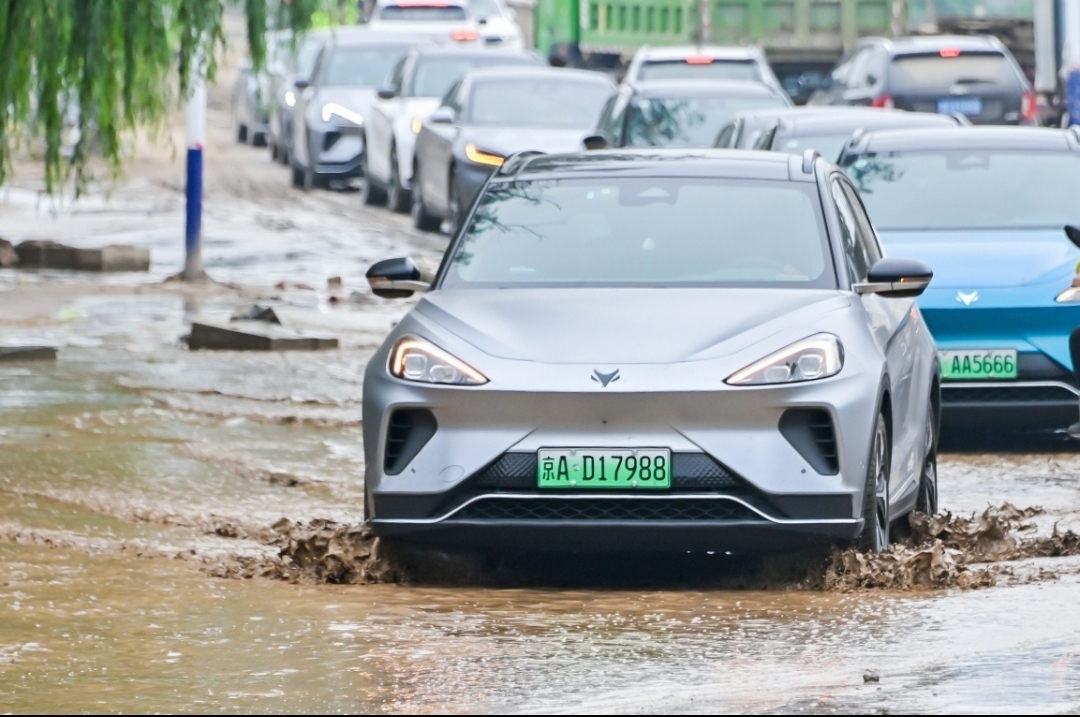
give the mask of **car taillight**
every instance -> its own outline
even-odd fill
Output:
[[[454,41],[463,42],[469,42],[477,40],[480,34],[477,31],[469,29],[463,29],[461,30],[456,30],[451,33],[451,37]]]
[[[1038,109],[1037,96],[1035,92],[1030,91],[1023,93],[1021,107],[1021,119],[1025,121],[1032,121],[1037,119],[1038,115]]]
[[[872,107],[879,108],[890,109],[894,108],[894,103],[893,98],[889,95],[883,95],[873,99],[872,104],[871,102]]]
[[[940,51],[940,57],[951,58],[959,57],[961,54],[961,50],[958,48],[941,48]]]
[[[690,56],[685,59],[686,64],[697,65],[702,65],[711,64],[714,62],[714,58],[710,56]]]

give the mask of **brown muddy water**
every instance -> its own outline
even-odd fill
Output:
[[[874,588],[885,568],[866,569],[851,555],[848,576],[825,591],[774,578],[732,590],[731,562],[721,556],[691,565],[715,582],[652,555],[627,565],[628,580],[572,557],[529,579],[351,585],[215,577],[247,574],[278,559],[282,523],[358,525],[362,517],[361,380],[367,358],[408,305],[377,300],[364,290],[363,274],[373,260],[406,253],[436,262],[446,239],[413,232],[406,217],[362,208],[355,192],[293,192],[284,169],[271,166],[265,152],[232,144],[226,62],[221,85],[211,91],[204,232],[206,261],[219,285],[192,291],[159,282],[180,267],[183,167],[171,149],[140,147],[130,180],[72,203],[42,199],[25,170],[0,193],[0,233],[9,240],[53,239],[85,247],[124,241],[152,248],[151,276],[116,275],[89,280],[62,273],[0,271],[0,343],[43,342],[62,347],[56,363],[0,364],[0,712],[1020,712],[1080,711],[1080,557],[1038,557],[1005,544],[988,566],[965,544],[964,529],[995,550],[1007,542],[975,522],[930,526],[940,540],[920,553],[898,553],[886,568],[902,572],[921,559],[948,570],[991,571],[980,589]],[[1001,452],[991,442],[978,451],[944,456],[940,472],[942,507],[964,517],[1004,503],[1046,510],[1015,521],[1008,529],[1023,542],[1080,526],[1080,455],[1058,449]],[[342,350],[313,354],[242,354],[187,351],[178,340],[195,316],[222,320],[253,301],[272,305],[285,324],[337,334]],[[173,146],[183,146],[182,125],[175,126]],[[342,290],[327,290],[332,276],[342,277]]]
[[[1074,557],[1013,560],[994,587],[972,590],[806,590],[779,583],[769,590],[689,589],[678,576],[665,583],[658,557],[643,558],[654,580],[643,588],[602,580],[571,588],[534,580],[528,587],[500,588],[465,582],[453,586],[292,584],[270,579],[220,579],[220,565],[277,554],[264,538],[280,519],[362,521],[361,368],[372,345],[398,308],[298,308],[281,299],[284,316],[334,327],[346,340],[342,351],[313,354],[235,354],[186,351],[177,341],[191,316],[228,314],[243,299],[229,294],[187,299],[160,288],[141,294],[96,295],[61,281],[46,294],[69,297],[46,320],[9,321],[4,335],[47,335],[65,346],[56,364],[0,364],[0,711],[486,712],[797,711],[1075,711],[1080,706],[1080,562]],[[946,455],[940,472],[944,507],[964,515],[1005,501],[1048,511],[1029,519],[1039,533],[1078,526],[1080,457],[1070,453]],[[28,305],[47,305],[34,286],[9,287]],[[880,681],[863,683],[870,670]]]

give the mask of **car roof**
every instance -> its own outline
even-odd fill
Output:
[[[488,67],[471,69],[465,74],[472,80],[546,78],[558,79],[562,78],[579,81],[591,81],[596,83],[609,85],[614,89],[615,85],[613,81],[605,75],[593,71],[562,68],[555,68],[547,66],[530,66],[526,65],[509,67]]]
[[[753,46],[686,45],[688,46],[643,47],[639,51],[640,56],[647,61],[675,61],[682,60],[689,56],[707,56],[719,60],[755,60],[759,58],[761,52]]]
[[[651,98],[678,96],[731,95],[740,96],[779,96],[779,92],[774,88],[761,82],[742,80],[681,79],[636,80],[632,85],[634,93]]]
[[[338,28],[328,39],[331,46],[342,47],[377,45],[423,45],[427,44],[438,46],[434,39],[418,34],[404,32],[378,31],[365,28],[350,28]]]
[[[468,0],[377,0],[375,7],[395,6],[410,7],[460,7],[468,9]]]
[[[888,130],[868,133],[846,149],[844,154],[861,154],[900,151],[967,149],[991,149],[1045,151],[1080,151],[1080,138],[1075,131],[1046,128],[1011,127],[987,127],[981,126],[955,129],[922,129]]]
[[[609,176],[615,174],[643,176],[691,176],[814,182],[814,175],[802,171],[803,157],[781,153],[723,149],[671,149],[649,148],[644,149],[618,149],[598,150],[567,154],[523,156],[520,162],[508,161],[499,174],[512,179],[539,179],[562,178],[569,176]]]
[[[934,53],[943,48],[958,48],[961,52],[968,51],[1002,51],[1003,47],[997,39],[991,36],[971,35],[932,35],[928,36],[911,36],[896,38],[874,38],[871,40],[885,44],[895,55]]]
[[[419,46],[411,50],[412,54],[426,58],[431,57],[470,57],[485,58],[494,57],[532,59],[540,59],[534,52],[527,50],[492,49],[479,49],[471,47],[464,47],[453,45],[444,45],[435,42]]]
[[[883,109],[851,107],[846,109],[857,111],[796,113],[780,118],[780,128],[786,132],[827,132],[833,130],[850,132],[860,128],[871,130],[875,129],[929,127],[954,128],[962,125],[961,121],[951,115]]]

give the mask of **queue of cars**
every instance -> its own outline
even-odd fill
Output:
[[[1080,351],[1080,132],[1003,126],[1028,122],[1025,80],[997,41],[948,38],[861,42],[807,107],[792,107],[760,56],[749,50],[678,48],[640,51],[619,86],[603,74],[547,67],[527,50],[478,50],[431,37],[406,45],[359,34],[326,42],[294,113],[294,168],[303,161],[295,141],[308,142],[319,173],[335,147],[347,148],[364,180],[364,201],[411,213],[416,227],[452,235],[441,267],[431,276],[406,256],[379,262],[367,274],[373,293],[386,298],[425,295],[391,333],[365,369],[366,515],[379,535],[428,545],[573,550],[637,549],[739,551],[844,539],[878,552],[888,545],[891,526],[913,510],[935,512],[938,502],[936,466],[939,429],[981,430],[989,426],[1062,431],[1078,418]],[[364,76],[364,92],[331,90],[326,68],[344,47],[385,48],[385,77]]]

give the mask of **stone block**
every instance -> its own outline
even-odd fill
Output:
[[[191,332],[185,339],[190,349],[228,350],[241,351],[320,350],[336,349],[340,345],[337,338],[311,335],[263,322],[240,321],[224,326],[196,322],[192,324]]]
[[[55,360],[57,355],[57,349],[54,347],[42,346],[0,346],[0,362],[17,361],[48,361]]]
[[[0,238],[0,268],[5,268],[14,266],[19,263],[19,257],[12,244],[4,239]]]
[[[150,266],[150,254],[149,249],[125,245],[112,245],[97,249],[82,249],[66,246],[53,241],[29,240],[19,244],[16,248],[20,265],[25,268],[42,268],[102,272],[137,271],[148,271]]]

